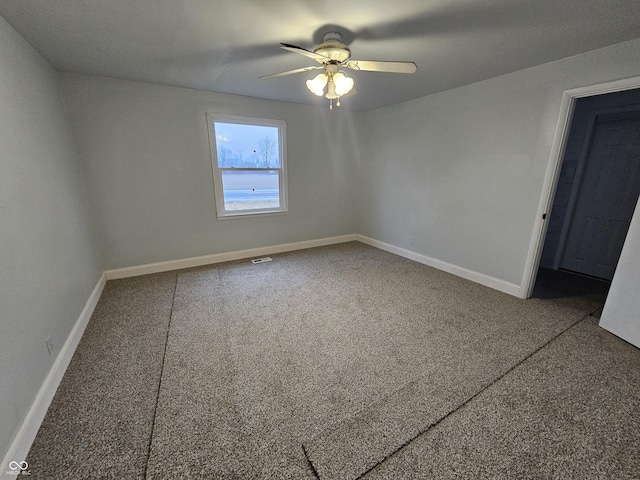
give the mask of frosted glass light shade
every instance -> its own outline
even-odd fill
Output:
[[[324,88],[328,81],[328,77],[326,73],[323,73],[318,75],[314,78],[306,81],[307,88],[313,93],[318,96],[324,96]]]
[[[354,84],[354,80],[348,77],[342,72],[337,72],[333,77],[333,82],[335,85],[335,91],[336,95],[341,96],[347,94],[353,88]]]

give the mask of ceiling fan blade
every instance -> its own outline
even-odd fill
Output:
[[[278,73],[267,75],[258,78],[261,79],[265,79],[279,77],[293,74],[300,73],[312,70],[319,70],[325,68],[322,66],[307,66],[309,67],[304,67],[296,69]]]
[[[353,70],[382,72],[399,73],[414,73],[417,69],[415,62],[404,62],[382,61],[371,61],[349,60],[344,65]]]
[[[329,60],[329,58],[297,46],[284,43],[281,43],[281,48],[296,53],[306,56],[315,60],[320,63],[324,63],[324,62]]]

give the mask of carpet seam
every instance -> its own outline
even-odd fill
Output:
[[[416,384],[423,380],[424,376],[419,376],[414,378],[396,389],[372,402],[361,407],[350,415],[333,422],[326,427],[321,432],[314,435],[307,441],[312,441],[322,436],[330,429],[340,424],[349,419],[359,415],[375,405],[379,405],[385,402],[390,398],[396,395],[410,385]],[[498,325],[490,332],[493,334],[497,333],[504,326]],[[481,343],[484,339],[480,338],[473,340],[473,342],[467,346],[469,346]],[[577,323],[584,318],[580,318],[575,322]],[[572,328],[570,327],[576,324],[573,324],[566,328]],[[598,312],[597,308],[594,312]],[[592,315],[593,313],[588,314]]]
[[[170,332],[172,318],[173,316],[179,274],[177,273],[173,290],[172,301],[169,316],[162,360],[160,371],[159,381],[157,390],[150,435],[148,443],[147,454],[144,471],[144,479],[148,478],[148,469],[149,465],[153,439],[155,430],[155,424],[157,416],[157,411],[158,407],[164,369],[166,358],[167,349]]]
[[[502,379],[533,356],[546,347],[551,343],[589,317],[598,310],[587,314],[580,318],[539,347],[534,351],[512,367],[458,406],[450,411],[437,421],[430,424],[426,428],[407,440],[400,446],[353,480],[362,480],[368,474],[388,460],[421,436],[425,434],[430,430],[435,427],[476,398],[490,387]],[[310,464],[310,459],[308,459]]]
[[[320,480],[320,477],[308,454],[306,448],[304,444],[301,444],[305,458],[306,458],[308,465],[314,475],[316,479]]]

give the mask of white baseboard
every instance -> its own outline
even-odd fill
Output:
[[[98,281],[73,328],[61,349],[22,422],[0,465],[0,479],[14,479],[18,476],[9,474],[8,464],[13,461],[20,462],[24,461],[34,440],[59,385],[87,325],[104,288],[107,277],[103,274]]]
[[[356,234],[356,240],[366,244],[398,255],[432,267],[472,281],[523,299],[522,290],[520,286],[451,264],[399,247],[367,237],[367,236]]]
[[[356,240],[356,234],[345,235],[298,242],[288,243],[235,251],[161,262],[152,263],[143,265],[110,270],[105,271],[107,280],[117,279],[195,267],[267,255],[348,242]]]

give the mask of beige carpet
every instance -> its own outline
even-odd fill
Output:
[[[71,478],[92,478],[97,473],[105,478],[278,478],[331,480],[365,478],[597,478],[601,471],[621,477],[638,470],[638,460],[629,449],[639,446],[640,423],[639,394],[640,351],[598,328],[587,315],[600,307],[597,297],[523,301],[356,242],[272,256],[275,261],[256,265],[245,261],[109,283],[29,455],[30,471],[38,478],[59,478],[47,472],[64,472]],[[596,430],[566,420],[575,414],[586,418],[596,410],[604,426]],[[598,370],[584,358],[610,359]],[[114,337],[126,340],[106,348]],[[604,394],[609,381],[616,394]],[[558,395],[572,402],[554,402]],[[580,434],[572,449],[566,445]]]

